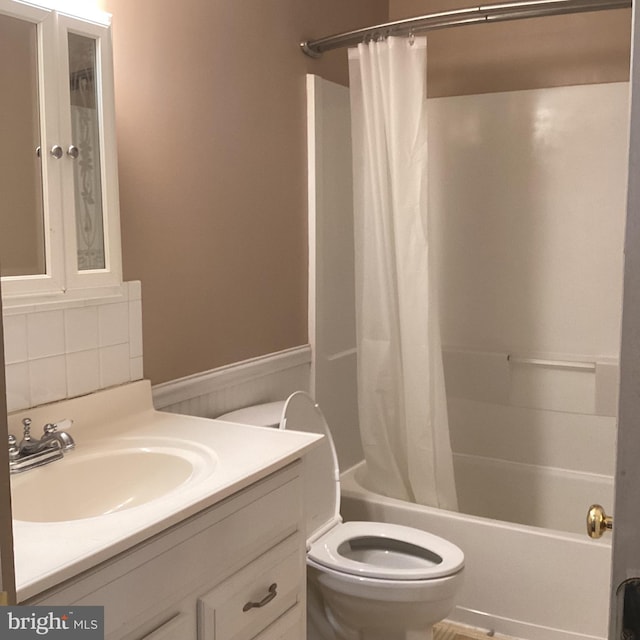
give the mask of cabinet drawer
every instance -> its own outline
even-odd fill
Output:
[[[299,602],[304,603],[305,573],[304,543],[299,534],[295,534],[263,555],[198,600],[198,640],[250,640]]]
[[[306,637],[306,632],[305,628],[306,620],[304,614],[304,603],[299,603],[287,612],[257,636],[253,640],[301,640]]]

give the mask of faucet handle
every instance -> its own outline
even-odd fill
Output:
[[[18,458],[19,454],[19,448],[17,443],[17,439],[14,435],[10,434],[8,436],[8,443],[9,461],[14,460]]]
[[[73,420],[69,419],[64,419],[54,423],[48,423],[44,425],[43,430],[45,435],[49,435],[56,432],[59,429],[63,431],[69,428],[73,424]]]
[[[69,451],[76,447],[73,437],[66,430],[67,427],[72,425],[73,421],[69,419],[65,419],[56,423],[46,423],[43,428],[44,434],[41,441],[54,441],[58,443],[64,451]]]
[[[25,418],[22,420],[23,428],[23,439],[26,440],[30,440],[31,436],[30,435],[30,430],[31,424],[32,422],[30,418]]]

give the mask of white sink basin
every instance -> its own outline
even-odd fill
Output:
[[[217,464],[216,456],[209,451],[191,446],[169,446],[165,443],[144,445],[140,441],[116,443],[83,451],[79,448],[65,455],[64,459],[11,476],[12,509],[14,519],[30,522],[59,522],[101,516],[144,505],[200,481],[213,473]]]

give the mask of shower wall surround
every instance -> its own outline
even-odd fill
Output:
[[[450,425],[461,511],[505,520],[506,506],[522,503],[517,487],[504,484],[505,471],[516,469],[524,479],[543,467],[550,478],[561,468],[565,474],[600,474],[605,487],[614,470],[628,146],[628,83],[610,83],[430,99],[430,203],[435,219],[441,276],[442,328]],[[582,522],[584,505],[575,503],[563,510],[571,522]],[[556,528],[553,509],[539,506],[541,526]],[[486,498],[477,500],[478,469],[482,469]],[[593,499],[609,506],[612,496],[594,495]]]
[[[612,474],[616,419],[628,141],[628,83],[620,82],[429,99],[429,203],[439,267],[442,335],[453,448],[459,456],[479,456],[513,463],[553,467],[608,475]],[[333,422],[353,431],[352,413],[340,398],[356,394],[355,372],[335,365],[354,360],[352,311],[347,301],[354,298],[345,265],[353,264],[353,251],[345,240],[343,216],[350,214],[349,133],[348,90],[316,77],[309,82],[309,123],[311,192],[310,226],[316,279],[311,340],[314,351],[312,385]],[[588,363],[582,368],[525,364],[527,360]],[[343,458],[358,456],[352,440],[344,439]],[[326,264],[337,265],[338,276],[327,281]],[[317,338],[326,324],[330,332],[330,342]]]
[[[90,393],[100,389],[141,379],[143,375],[141,283],[137,281],[122,284],[117,295],[101,298],[5,307],[3,312],[7,399],[8,410],[13,411]]]
[[[628,83],[610,83],[443,98],[429,100],[429,202],[436,222],[436,249],[441,267],[442,334],[444,346],[484,352],[504,352],[518,355],[594,361],[618,357],[622,295],[622,272],[628,148]]]

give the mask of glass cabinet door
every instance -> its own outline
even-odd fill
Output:
[[[68,32],[69,91],[70,100],[71,139],[67,154],[73,161],[73,172],[77,254],[77,269],[81,271],[101,269],[105,269],[105,255],[101,174],[101,146],[99,120],[97,81],[98,75],[96,43],[95,38]]]
[[[107,27],[59,14],[58,19],[59,39],[62,50],[60,90],[62,106],[61,137],[65,155],[64,191],[63,196],[66,217],[65,234],[66,281],[69,289],[118,284],[121,280],[119,213],[113,96],[112,58],[110,32]]]

